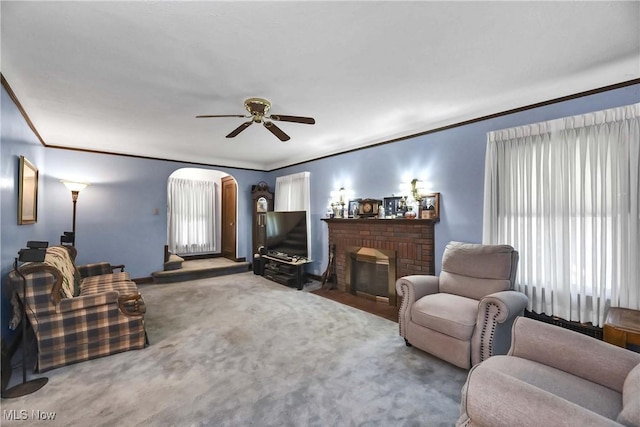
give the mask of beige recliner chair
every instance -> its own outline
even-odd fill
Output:
[[[473,367],[462,390],[461,414],[455,426],[470,427],[605,426],[640,426],[640,354],[601,341],[573,331],[521,316],[514,322],[512,344],[509,354],[493,357]]]
[[[403,298],[399,311],[399,329],[408,346],[412,345],[460,367],[467,369],[495,354],[506,354],[510,347],[511,327],[516,317],[523,314],[528,300],[525,294],[512,290],[518,261],[518,252],[508,245],[490,245],[450,242],[445,248],[440,276],[416,275],[402,277],[396,281],[397,294]]]

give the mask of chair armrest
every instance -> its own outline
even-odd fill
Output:
[[[82,278],[99,275],[110,274],[113,272],[114,267],[112,267],[110,263],[106,262],[101,262],[97,263],[93,263],[79,266],[76,266]],[[120,266],[116,266],[116,268]]]
[[[621,426],[618,423],[605,417],[506,374],[491,368],[487,368],[480,364],[471,369],[468,375],[467,381],[462,391],[461,416],[457,425],[464,425],[465,419],[470,418],[473,425],[497,427],[530,426],[534,427],[546,425],[551,426]]]
[[[146,307],[140,293],[135,294],[120,296],[118,299],[118,304],[120,309],[125,315],[130,316],[139,316],[143,315],[146,311]]]
[[[539,321],[519,316],[514,323],[510,350],[508,354],[527,359],[553,367],[604,386],[622,393],[624,381],[631,370],[640,363],[640,354],[621,348],[573,331]]]
[[[406,326],[410,320],[410,314],[413,303],[424,296],[439,292],[439,277],[431,275],[412,275],[399,278],[396,282],[396,294],[402,298],[401,304],[399,310],[399,327],[400,335],[406,338]]]
[[[120,272],[124,272],[125,266],[124,264],[120,264],[118,265],[112,265],[111,267],[112,271],[115,271],[116,269],[120,269]]]
[[[85,309],[90,307],[99,306],[112,303],[116,303],[120,294],[116,291],[111,291],[90,295],[80,296],[72,298],[66,298],[59,301],[58,310],[61,313],[65,313],[73,311]]]
[[[495,304],[500,308],[500,312],[495,319],[497,323],[502,323],[506,322],[510,319],[515,319],[515,317],[523,315],[528,302],[528,299],[526,295],[517,291],[502,291],[487,295],[480,300],[480,307],[485,307],[491,304]]]
[[[523,315],[528,299],[523,293],[515,291],[503,291],[490,294],[481,299],[479,303],[476,325],[472,339],[472,364],[474,365],[496,354],[506,354],[510,346],[512,324],[517,316]]]
[[[437,293],[439,292],[439,277],[431,275],[411,275],[399,278],[396,282],[396,290],[397,294],[402,296],[403,300],[407,299],[412,303],[427,295]]]
[[[30,307],[30,309],[41,313],[55,312],[54,306],[61,300],[60,293],[63,281],[63,277],[58,269],[50,265],[43,263],[28,263],[20,267],[20,271],[25,277],[27,281],[27,288],[31,287],[29,293],[33,295],[32,301],[27,303]],[[20,285],[16,290],[21,297],[22,293],[22,284],[20,276],[12,271],[9,276],[10,281],[15,286]],[[48,301],[42,297],[46,294],[40,290],[50,288],[50,291]],[[31,307],[31,302],[35,303],[35,307]]]

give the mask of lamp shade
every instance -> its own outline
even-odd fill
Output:
[[[76,182],[61,180],[62,183],[71,191],[78,191],[78,192],[82,190],[89,185],[88,183]]]

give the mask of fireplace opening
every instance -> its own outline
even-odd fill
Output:
[[[361,247],[347,247],[346,272],[347,290],[351,293],[358,296],[395,306],[396,302],[395,284],[396,280],[396,252],[377,249]]]

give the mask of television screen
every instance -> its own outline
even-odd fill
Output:
[[[267,251],[277,251],[292,256],[297,256],[308,257],[307,244],[307,230],[306,211],[285,211],[281,212],[266,212],[266,247]]]

